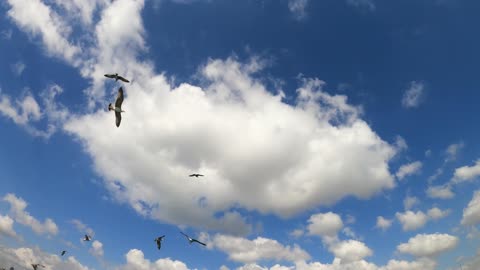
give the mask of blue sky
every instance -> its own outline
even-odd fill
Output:
[[[31,263],[41,263],[48,269],[255,269],[390,270],[419,269],[476,269],[480,266],[478,225],[480,221],[480,176],[478,115],[480,43],[477,33],[479,2],[450,0],[400,1],[350,0],[284,0],[209,1],[181,0],[67,0],[8,0],[0,5],[0,122],[0,267],[30,268]],[[114,115],[106,110],[121,85],[125,90],[122,124],[116,129]],[[132,81],[126,84],[107,79],[102,74],[117,72]],[[189,245],[179,229],[204,242],[207,246]],[[161,251],[157,250],[153,238],[166,234]],[[80,240],[85,233],[93,234],[90,244]],[[204,173],[204,178],[192,179],[187,176],[195,172]]]

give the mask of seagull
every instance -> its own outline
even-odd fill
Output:
[[[61,256],[63,256],[66,252],[64,249],[61,253]]]
[[[87,235],[86,234],[83,240],[84,241],[90,241],[91,240],[91,236]]]
[[[32,266],[34,270],[38,270],[37,269],[39,266],[43,268],[45,268],[45,266],[40,264],[31,264],[31,266]]]
[[[160,250],[161,248],[161,242],[162,242],[164,237],[166,236],[164,235],[159,237],[158,237],[154,240],[157,244],[158,249]]]
[[[196,242],[204,246],[206,246],[206,244],[199,241],[190,237],[184,233],[182,232],[180,232],[181,234],[185,236],[188,240],[191,245],[193,242]]]
[[[122,110],[121,111],[121,106],[123,102],[124,98],[124,94],[123,89],[121,86],[118,90],[117,98],[115,102],[115,107],[112,106],[112,104],[111,102],[108,106],[108,110],[111,111],[115,111],[116,125],[118,127],[119,127],[121,120],[121,112],[125,112]]]
[[[118,75],[118,73],[114,73],[116,74],[106,74],[103,76],[110,78],[115,79],[115,81],[118,81],[120,78],[120,80],[125,82],[128,83],[129,83],[129,80],[128,80],[123,77]]]
[[[201,176],[203,177],[204,175],[196,173],[194,174],[189,175],[189,177],[197,177],[197,178]]]

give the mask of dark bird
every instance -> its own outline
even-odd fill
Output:
[[[66,251],[64,249],[61,253],[61,256],[65,255]]]
[[[161,242],[162,242],[164,237],[166,236],[164,235],[159,237],[158,237],[154,240],[157,244],[158,249],[160,250],[161,248]]]
[[[198,177],[196,178],[201,177],[202,177],[205,175],[194,173],[196,174],[192,174],[188,176],[191,177]]]
[[[124,94],[123,89],[121,86],[118,90],[117,98],[115,102],[115,107],[113,107],[111,103],[108,106],[108,110],[111,111],[113,110],[115,113],[116,123],[116,125],[118,128],[121,122],[121,112],[125,112],[122,110],[121,111],[121,106],[123,102],[124,98]]]
[[[91,236],[87,235],[85,235],[83,241],[90,241],[91,240]]]
[[[123,77],[119,75],[117,74],[119,73],[114,73],[116,74],[106,74],[103,76],[110,78],[115,79],[115,81],[116,81],[120,80],[125,82],[128,83],[129,83],[129,80],[128,80]]]
[[[39,266],[43,268],[45,268],[45,266],[40,264],[31,264],[31,266],[32,266],[34,270],[38,270],[37,269]]]
[[[180,232],[181,234],[185,236],[188,240],[191,245],[194,241],[195,242],[198,243],[204,246],[206,246],[206,244],[199,241],[190,237],[184,233],[182,232]]]

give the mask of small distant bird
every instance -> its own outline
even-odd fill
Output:
[[[85,235],[83,241],[90,241],[91,240],[91,236],[87,235]]]
[[[191,177],[198,177],[196,178],[201,177],[202,177],[205,175],[194,173],[196,174],[192,174],[188,176]]]
[[[45,268],[45,266],[40,264],[31,264],[31,266],[32,266],[34,270],[38,270],[37,269],[39,266],[43,268]]]
[[[120,80],[125,82],[128,83],[129,83],[129,80],[128,80],[123,77],[119,75],[117,74],[119,73],[114,73],[116,74],[106,74],[103,76],[110,78],[115,79],[115,81],[116,81]]]
[[[164,237],[166,236],[164,235],[159,237],[158,237],[154,240],[157,244],[158,249],[160,250],[161,248],[161,242],[162,242]]]
[[[65,255],[66,251],[64,249],[61,253],[61,256]]]
[[[198,243],[204,246],[206,246],[206,244],[199,241],[190,237],[184,233],[182,232],[180,232],[181,234],[185,236],[188,240],[191,245],[194,241],[195,242]]]
[[[123,102],[124,98],[124,94],[123,89],[121,86],[118,90],[117,98],[115,102],[115,107],[113,107],[111,103],[108,106],[108,110],[111,111],[113,110],[115,113],[116,123],[116,125],[118,128],[121,122],[121,112],[125,112],[122,110],[121,111],[121,106]]]

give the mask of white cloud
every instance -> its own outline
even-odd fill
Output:
[[[293,238],[298,238],[304,235],[304,231],[301,229],[297,229],[293,230],[291,233],[290,231],[290,236],[295,237]]]
[[[376,228],[382,229],[384,231],[391,227],[393,221],[391,219],[387,219],[381,216],[379,216],[377,217]]]
[[[379,270],[432,270],[436,269],[437,264],[434,260],[426,258],[421,258],[417,260],[409,262],[409,261],[390,260],[386,266],[380,268]]]
[[[332,240],[337,238],[337,234],[343,227],[343,221],[339,215],[331,212],[326,212],[328,213],[323,213],[315,214],[310,217],[308,221],[308,227],[307,225],[308,234],[322,237],[324,239],[328,239]]]
[[[54,0],[57,5],[62,6],[69,15],[79,19],[83,24],[88,25],[92,24],[93,20],[93,14],[98,6],[104,6],[108,2],[104,0]]]
[[[92,228],[89,227],[81,221],[77,219],[74,219],[69,222],[72,223],[81,234],[88,234],[88,235],[93,237],[95,234],[95,233]]]
[[[349,5],[359,9],[368,11],[372,12],[376,10],[376,6],[374,1],[372,0],[346,0],[346,3]]]
[[[288,7],[290,11],[293,15],[295,19],[300,20],[302,20],[306,18],[307,17],[307,13],[306,10],[309,0],[288,0]]]
[[[31,213],[25,211],[27,204],[22,198],[17,197],[13,194],[9,193],[2,199],[10,204],[10,211],[15,221],[23,225],[28,226],[37,234],[43,234],[56,235],[58,232],[58,226],[54,223],[52,219],[48,218],[42,223],[29,214]]]
[[[17,77],[21,75],[25,69],[26,67],[26,65],[22,62],[20,61],[12,65],[11,66],[12,71]]]
[[[428,181],[429,184],[433,182],[435,180],[440,176],[443,174],[443,168],[438,168],[433,175],[429,176]]]
[[[89,251],[93,256],[98,257],[103,257],[104,253],[103,247],[103,243],[97,240],[96,240],[92,242],[92,246],[90,250]]]
[[[373,255],[373,251],[369,248],[362,242],[354,240],[349,240],[343,241],[334,244],[328,248],[333,253],[335,257],[341,259],[341,263],[348,263],[361,260],[366,257]]]
[[[462,225],[475,225],[479,223],[480,223],[480,190],[477,190],[474,194],[472,199],[469,203],[467,207],[463,209],[463,216],[461,222]]]
[[[445,185],[441,186],[429,186],[426,192],[427,196],[431,198],[442,199],[450,199],[454,197],[455,195],[451,190],[451,186],[449,185]]]
[[[9,30],[4,30],[0,32],[0,35],[3,40],[10,40],[12,36],[13,32],[11,29],[7,29]]]
[[[5,235],[11,237],[17,237],[17,235],[13,228],[14,220],[7,215],[3,216],[4,215],[0,215],[0,235]]]
[[[296,245],[292,246],[284,246],[275,240],[261,237],[258,237],[252,241],[245,238],[218,234],[213,237],[211,242],[211,246],[228,254],[229,259],[237,262],[248,263],[253,263],[261,260],[292,261],[292,262],[310,259],[310,255],[298,246]]]
[[[434,260],[426,258],[421,258],[415,261],[407,261],[391,260],[384,266],[378,266],[372,263],[370,263],[364,260],[356,261],[349,263],[343,263],[340,259],[336,259],[330,264],[323,264],[319,262],[315,262],[307,263],[305,262],[297,263],[295,269],[300,270],[432,270],[436,269],[436,263]]]
[[[471,166],[465,166],[455,169],[454,176],[452,180],[455,183],[459,183],[467,181],[471,181],[480,176],[480,159],[476,161],[475,165]]]
[[[419,173],[422,167],[422,162],[418,161],[402,165],[398,170],[396,174],[396,177],[400,180],[402,180],[407,176]]]
[[[63,260],[57,255],[47,253],[43,251],[38,248],[27,248],[23,247],[15,249],[0,246],[0,262],[4,265],[12,266],[16,269],[31,269],[31,263],[40,263],[47,267],[44,269],[55,270],[62,270],[66,269],[73,270],[88,270],[89,268],[83,265],[72,256],[70,256]]]
[[[7,13],[8,15],[17,25],[21,29],[32,37],[40,37],[46,48],[47,53],[65,60],[70,63],[74,63],[76,55],[77,55],[81,52],[80,48],[70,43],[68,39],[71,29],[64,23],[59,15],[54,12],[40,0],[9,0],[7,1],[11,8]]]
[[[132,249],[125,255],[126,259],[126,264],[119,267],[119,270],[179,270],[189,270],[188,266],[183,262],[178,260],[173,260],[169,258],[158,259],[157,261],[152,262],[144,257],[143,251],[136,249]]]
[[[437,233],[433,234],[419,234],[414,237],[409,239],[408,243],[404,243],[397,246],[397,250],[403,253],[407,253],[417,257],[433,257],[452,249],[456,247],[459,241],[457,237],[446,234],[440,234]]]
[[[449,215],[451,211],[450,209],[444,210],[442,210],[436,207],[429,209],[427,213],[428,217],[434,220],[437,220],[445,217]]]
[[[405,231],[409,231],[416,230],[422,227],[427,223],[428,219],[427,215],[426,215],[421,211],[414,212],[412,211],[407,211],[403,213],[396,213],[396,216],[402,225],[402,229]]]
[[[397,152],[400,152],[408,149],[408,146],[404,138],[398,135],[397,135],[395,139],[395,141],[394,145],[397,150]]]
[[[9,118],[17,124],[21,125],[25,125],[31,121],[38,121],[42,116],[39,105],[30,93],[27,93],[23,98],[15,101],[13,105],[11,99],[8,95],[0,94],[0,113]]]
[[[413,206],[420,203],[419,199],[416,197],[414,197],[407,195],[403,202],[405,210],[409,210],[412,209]]]
[[[408,108],[413,108],[418,107],[423,100],[424,100],[425,92],[425,84],[422,82],[412,81],[409,86],[409,87],[405,92],[402,99],[402,103],[403,107]]]
[[[249,230],[239,213],[227,211],[234,206],[287,217],[319,205],[331,204],[346,196],[352,195],[359,198],[368,198],[383,189],[394,187],[394,182],[388,170],[388,161],[394,154],[394,149],[378,137],[365,122],[358,118],[359,110],[347,104],[345,96],[330,96],[321,90],[323,83],[315,79],[305,79],[302,87],[298,89],[297,105],[293,107],[282,102],[281,95],[273,95],[258,81],[251,77],[251,73],[260,67],[256,60],[244,65],[231,58],[225,61],[212,59],[200,72],[210,84],[203,89],[185,83],[172,90],[163,76],[146,77],[138,82],[143,85],[132,84],[126,94],[125,106],[128,111],[120,129],[105,129],[113,123],[113,115],[102,110],[87,116],[75,117],[65,125],[66,130],[81,139],[87,152],[93,157],[96,169],[105,179],[106,186],[119,198],[129,202],[139,212],[170,223],[202,226],[206,228],[228,230],[233,233],[245,233]],[[185,176],[194,171],[204,171],[206,183],[184,186]],[[213,219],[213,213],[226,211],[228,220]],[[136,155],[138,162],[128,162],[117,157]],[[161,198],[155,195],[165,188],[172,191]],[[113,144],[122,144],[121,148],[112,145],[111,136],[118,138]],[[346,151],[350,153],[347,160],[340,154]],[[136,146],[122,142],[136,140]],[[134,131],[141,127],[145,131],[141,134]],[[298,129],[298,121],[305,123]],[[280,196],[285,199],[278,202]]]
[[[446,156],[445,162],[455,161],[456,160],[459,153],[464,147],[466,145],[462,142],[458,142],[460,143],[455,143],[448,146],[445,152],[446,152],[447,158]]]

